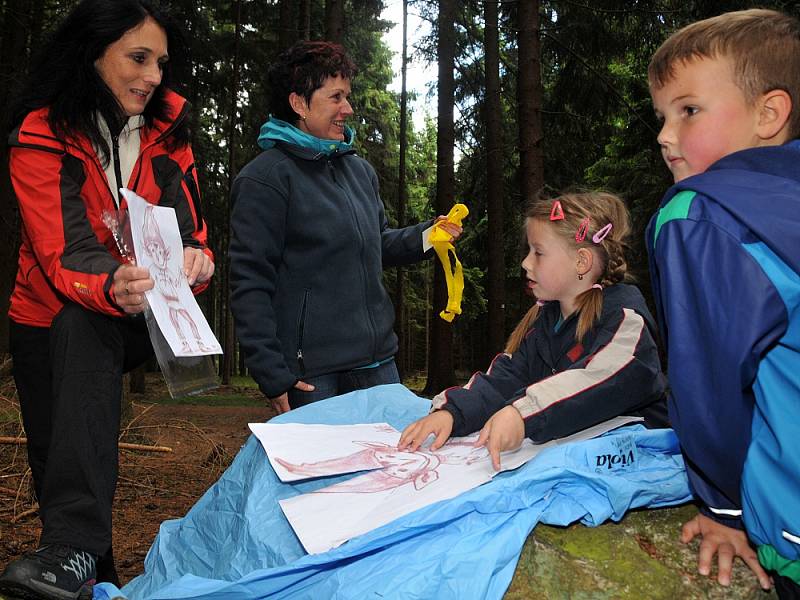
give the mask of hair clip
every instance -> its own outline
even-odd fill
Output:
[[[610,222],[602,228],[592,237],[592,241],[596,244],[601,243],[607,236],[611,231],[614,225]]]
[[[559,200],[555,200],[552,205],[550,216],[550,221],[554,221],[561,220],[565,219],[565,217],[562,206]]]
[[[575,240],[579,243],[584,241],[586,237],[590,223],[590,218],[586,216],[581,222],[577,231],[575,235]]]
[[[591,289],[597,289],[602,291],[603,290],[603,286],[601,285],[602,284],[596,283],[591,286]]]
[[[546,303],[545,301],[537,299],[536,304],[536,306],[541,307],[545,305]]]

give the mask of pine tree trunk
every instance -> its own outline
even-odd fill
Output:
[[[440,0],[439,7],[438,72],[437,176],[436,197],[435,207],[437,214],[447,214],[454,203],[454,67],[456,0]],[[428,364],[428,374],[425,392],[431,395],[453,385],[454,377],[452,350],[452,325],[439,317],[439,312],[447,305],[447,291],[443,270],[437,265],[434,271],[432,318]]]
[[[485,104],[487,179],[487,211],[488,231],[487,236],[488,266],[487,290],[488,312],[486,356],[486,363],[503,348],[505,336],[505,292],[503,154],[499,65],[498,6],[494,1],[484,2],[485,38],[486,98]]]
[[[407,18],[408,0],[403,0],[401,87],[400,122],[398,192],[397,215],[398,229],[405,226],[405,216],[407,201],[406,169],[408,138],[407,85]],[[403,379],[406,373],[406,353],[404,345],[405,330],[403,326],[404,306],[404,272],[402,267],[397,267],[396,272],[395,301],[395,330],[398,337],[398,350],[396,361],[401,380]]]
[[[539,0],[526,0],[518,3],[518,20],[519,24],[518,45],[518,109],[520,164],[520,185],[523,202],[529,202],[542,189],[544,181],[541,141],[543,137],[541,119],[542,96],[539,27]]]
[[[41,21],[41,16],[33,14],[43,9],[40,1],[32,4],[24,0],[6,0],[2,18],[2,43],[0,47],[0,80],[6,83],[0,87],[0,123],[5,124],[9,120],[13,89],[11,82],[17,81],[24,71],[26,50],[30,21],[35,20]],[[18,235],[18,216],[15,197],[11,183],[8,166],[8,147],[4,140],[0,147],[0,354],[8,351],[8,317],[9,299],[13,288],[17,265]]]
[[[311,0],[301,0],[298,4],[298,28],[303,40],[310,40],[311,20]]]
[[[279,51],[283,51],[290,47],[298,38],[298,30],[295,12],[296,1],[292,0],[280,0],[279,25]]]
[[[344,36],[344,0],[326,0],[325,4],[326,22],[325,30],[326,32],[326,39],[334,42],[341,43]]]
[[[228,162],[229,190],[236,176],[236,158],[235,154],[236,142],[237,103],[239,83],[239,57],[241,22],[241,0],[236,0],[234,5],[235,17],[235,33],[233,55],[231,91],[231,104],[229,109],[228,138],[228,145],[229,149]],[[233,320],[230,310],[230,285],[226,284],[227,298],[225,310],[225,325],[223,342],[222,377],[222,384],[229,386],[234,364],[235,342]],[[224,281],[229,284],[230,279],[229,261],[225,261],[224,269],[225,274]],[[230,229],[230,223],[229,219],[230,211],[226,211],[227,221],[225,229],[227,233]]]

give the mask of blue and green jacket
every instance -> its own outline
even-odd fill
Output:
[[[768,568],[778,568],[780,561],[769,560],[770,553],[789,561],[800,560],[800,140],[782,146],[744,150],[721,159],[705,172],[680,182],[669,190],[646,232],[652,281],[661,330],[667,349],[671,395],[668,403],[671,422],[681,442],[693,490],[708,514],[732,526],[741,518],[752,540],[759,546],[759,556]]]

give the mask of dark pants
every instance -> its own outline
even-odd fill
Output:
[[[359,369],[322,375],[310,378],[305,378],[301,380],[315,386],[315,391],[306,392],[293,388],[289,390],[288,395],[289,404],[292,409],[334,396],[379,385],[394,383],[400,383],[399,374],[394,359],[376,367]]]
[[[14,373],[27,440],[28,455],[42,522],[41,544],[65,544],[102,557],[110,552],[112,536],[111,512],[118,471],[118,441],[123,372],[140,365],[153,353],[143,318],[115,318],[90,311],[74,304],[66,304],[48,328],[30,327],[10,321],[10,342]]]
[[[775,590],[780,600],[800,600],[800,584],[789,578],[772,573]]]

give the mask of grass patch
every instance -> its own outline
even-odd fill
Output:
[[[226,394],[215,394],[209,395],[203,394],[179,397],[174,399],[167,395],[153,399],[153,403],[167,405],[217,406],[265,407],[267,404],[266,398],[262,396],[256,397],[251,394],[233,393]]]
[[[143,400],[154,404],[173,405],[214,406],[231,406],[262,407],[267,406],[267,400],[259,390],[253,378],[242,376],[236,376],[232,377],[229,385],[221,385],[215,389],[206,391],[199,394],[174,398],[170,397],[159,373],[158,378],[148,383],[149,394]]]

